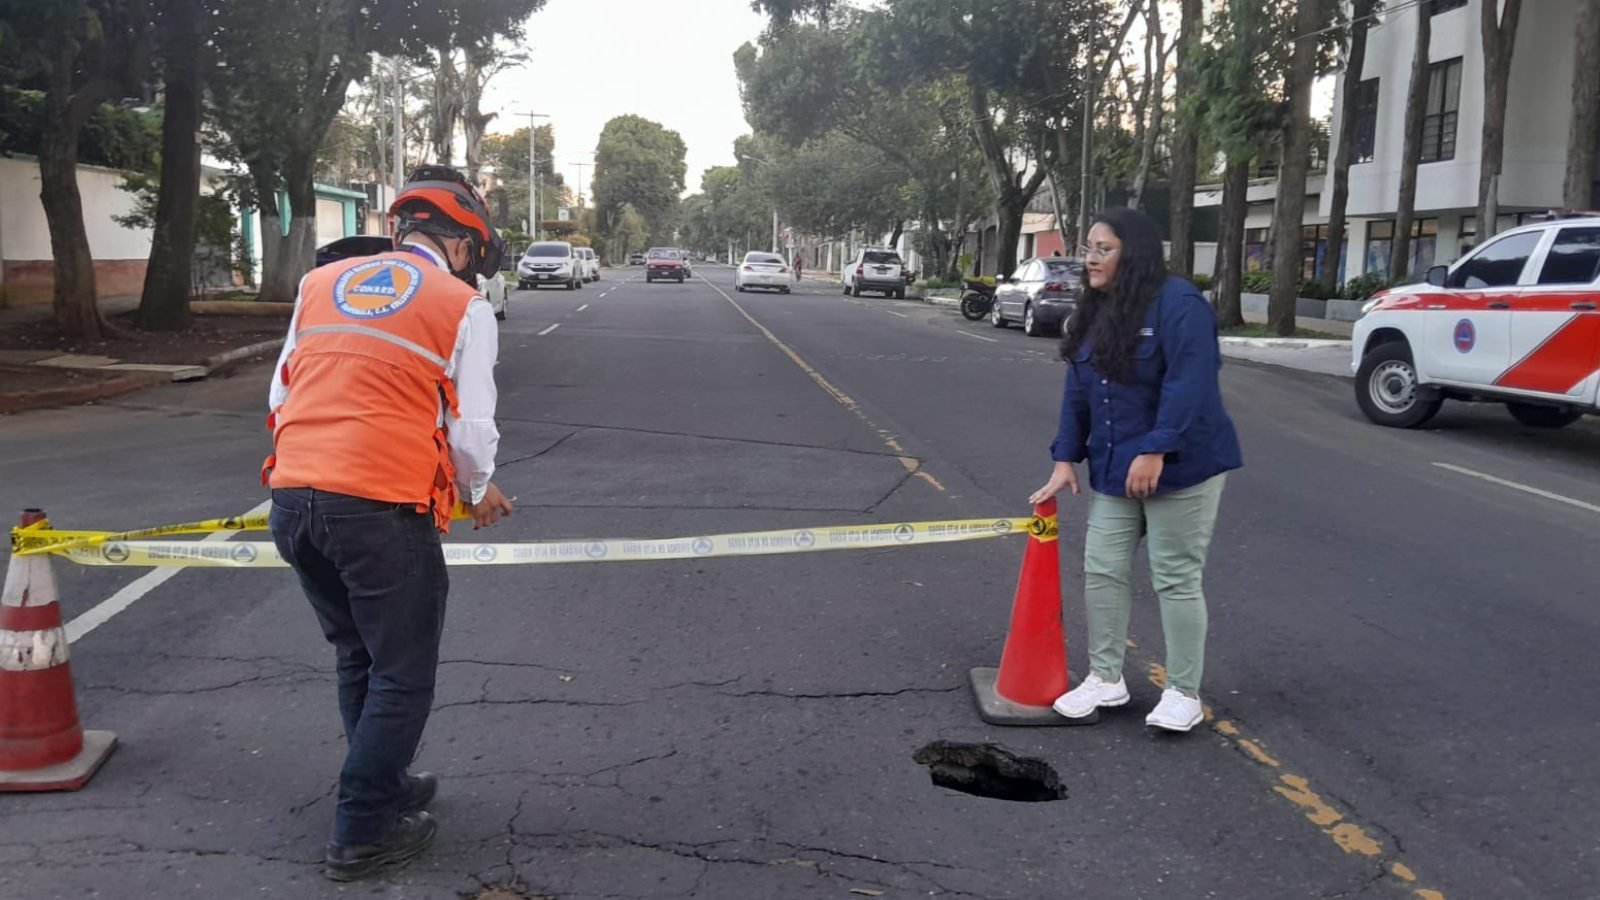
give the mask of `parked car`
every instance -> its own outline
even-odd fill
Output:
[[[584,281],[595,282],[600,281],[600,266],[598,257],[591,247],[576,247],[575,252],[581,263]]]
[[[673,280],[681,284],[686,279],[687,275],[680,253],[676,249],[659,247],[649,250],[646,268],[646,283],[658,280]]]
[[[1378,293],[1366,306],[1352,333],[1352,360],[1357,404],[1368,418],[1379,425],[1414,429],[1434,417],[1446,399],[1504,403],[1513,419],[1529,427],[1560,428],[1600,409],[1600,216],[1562,216],[1505,231],[1481,244],[1452,265],[1431,267],[1424,283],[1393,287]]]
[[[480,294],[488,301],[495,314],[496,319],[503,321],[507,318],[508,302],[508,286],[502,273],[497,271],[491,278],[479,274],[477,278]]]
[[[791,293],[792,272],[781,256],[768,252],[752,251],[747,253],[735,274],[735,291],[742,292],[755,288],[772,289],[784,294]]]
[[[693,277],[693,272],[691,254],[686,251],[679,249],[679,254],[683,269],[686,277]]]
[[[636,265],[641,266],[646,265],[646,255],[642,252],[634,252],[629,255],[628,260],[628,265],[632,266]]]
[[[1020,321],[1026,334],[1036,336],[1060,332],[1081,298],[1084,273],[1083,261],[1062,257],[1042,257],[1024,260],[1009,277],[997,283],[989,315],[991,323],[995,328],[1005,328],[1009,322]]]
[[[355,235],[335,240],[315,250],[315,266],[320,267],[340,260],[374,255],[395,250],[393,240],[387,235]]]
[[[841,273],[844,295],[860,296],[864,291],[873,291],[900,299],[904,299],[906,284],[903,275],[903,264],[898,254],[891,249],[877,248],[862,248],[854,258],[846,263]]]
[[[571,243],[563,241],[547,241],[532,243],[525,252],[517,268],[518,286],[522,289],[534,289],[547,284],[563,285],[569,290],[580,289],[586,280],[583,264]]]

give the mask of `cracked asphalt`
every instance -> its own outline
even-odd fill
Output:
[[[1204,693],[1213,718],[1190,736],[1151,735],[1141,724],[1163,677],[1155,601],[1140,591],[1128,674],[1135,701],[1094,728],[1007,730],[981,724],[966,690],[966,670],[998,661],[1022,549],[1020,539],[807,556],[455,569],[437,699],[417,765],[442,774],[439,841],[426,856],[373,882],[334,886],[317,873],[342,746],[328,651],[292,578],[280,570],[184,571],[73,645],[73,667],[84,725],[117,731],[121,748],[81,793],[0,797],[0,898],[455,898],[505,886],[525,897],[587,898],[1416,898],[1600,897],[1600,817],[1590,771],[1600,728],[1582,683],[1599,625],[1590,509],[1462,475],[1439,462],[1597,506],[1600,429],[1530,432],[1495,408],[1452,405],[1428,432],[1383,431],[1361,421],[1345,381],[1229,362],[1223,384],[1244,441],[1247,467],[1230,481],[1208,579],[1213,627]],[[1027,514],[1025,496],[1045,478],[1061,379],[1052,344],[911,302],[847,297],[811,281],[789,296],[734,293],[729,269],[707,266],[687,285],[644,285],[627,269],[579,292],[518,292],[501,332],[502,485],[519,510],[490,540],[635,537]],[[267,370],[259,365],[201,384],[163,386],[104,405],[0,418],[0,510],[44,505],[61,528],[127,528],[242,512],[258,504]],[[1011,803],[936,789],[912,753],[934,740],[993,742],[1052,765],[1069,793],[1058,803]],[[142,574],[56,564],[65,618],[77,617]],[[1084,667],[1078,590],[1082,503],[1062,513],[1067,635],[1074,673]]]

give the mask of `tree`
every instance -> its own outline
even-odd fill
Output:
[[[1571,112],[1564,191],[1564,205],[1570,209],[1588,209],[1594,202],[1594,183],[1597,177],[1596,162],[1596,134],[1600,127],[1600,55],[1593,51],[1600,45],[1600,0],[1578,0],[1575,30]]]
[[[1331,294],[1338,283],[1342,259],[1349,195],[1349,174],[1356,121],[1359,115],[1360,92],[1358,88],[1363,76],[1370,23],[1376,11],[1378,0],[1354,0],[1349,31],[1349,39],[1340,86],[1341,93],[1340,130],[1330,175],[1329,259],[1319,276],[1319,284],[1324,293]]]
[[[512,228],[527,220],[529,208],[529,140],[527,127],[521,127],[508,134],[488,134],[482,139],[479,151],[481,165],[493,171],[496,184],[486,195],[497,225],[502,228]],[[535,161],[538,172],[539,192],[538,221],[553,219],[566,189],[563,177],[554,170],[553,153],[555,142],[553,126],[541,125],[535,129]]]
[[[1225,155],[1223,196],[1219,222],[1218,253],[1213,295],[1221,327],[1243,325],[1241,301],[1245,220],[1248,212],[1248,192],[1251,167],[1264,156],[1279,131],[1284,114],[1284,45],[1292,26],[1282,5],[1271,0],[1227,0],[1214,19],[1212,41],[1194,48],[1190,59],[1193,93],[1184,99],[1183,117],[1196,128],[1196,137],[1205,136]]]
[[[1505,121],[1511,64],[1523,0],[1480,0],[1480,26],[1484,65],[1484,97],[1481,159],[1478,190],[1477,235],[1480,242],[1498,231],[1498,186],[1503,162]],[[1426,15],[1429,10],[1423,9],[1419,14]],[[1592,53],[1593,47],[1581,51]]]
[[[1170,242],[1169,264],[1174,271],[1188,275],[1194,268],[1193,199],[1198,173],[1199,135],[1198,124],[1180,115],[1171,156],[1170,197]],[[1175,91],[1180,98],[1189,96],[1193,90],[1195,77],[1191,60],[1202,40],[1204,28],[1202,0],[1181,0],[1180,24],[1177,47],[1177,80]]]
[[[1415,40],[1405,113],[1400,177],[1396,216],[1389,265],[1389,278],[1397,281],[1409,275],[1411,251],[1410,241],[1414,218],[1418,170],[1422,149],[1425,116],[1430,82],[1431,11],[1425,7],[1418,11]]]
[[[245,165],[250,173],[243,194],[261,212],[263,248],[262,299],[291,300],[298,277],[311,266],[315,234],[315,171],[318,151],[353,82],[369,74],[372,54],[421,56],[436,46],[462,47],[494,35],[515,33],[544,0],[445,0],[429,4],[408,0],[231,0],[216,7],[214,40],[222,60],[214,86],[218,124],[226,137],[227,155]],[[280,203],[280,188],[288,203]]]
[[[593,195],[602,220],[616,226],[622,222],[621,209],[626,204],[642,219],[652,240],[665,243],[671,238],[679,198],[684,188],[686,148],[680,135],[657,123],[635,115],[624,115],[612,119],[604,126],[596,147]]]
[[[1154,162],[1165,113],[1165,90],[1168,62],[1172,47],[1167,42],[1161,19],[1160,0],[1149,0],[1146,12],[1146,40],[1144,46],[1145,69],[1143,85],[1140,96],[1136,137],[1140,155],[1129,201],[1131,207],[1142,208],[1143,197]]]
[[[461,81],[461,118],[464,141],[464,155],[468,177],[476,184],[483,162],[482,144],[487,129],[497,114],[483,111],[482,101],[489,82],[498,73],[528,61],[528,56],[525,52],[498,47],[487,41],[467,49]]]
[[[1330,18],[1324,0],[1301,0],[1296,6],[1293,21],[1293,42],[1285,85],[1287,107],[1282,134],[1282,151],[1274,207],[1272,284],[1268,312],[1268,328],[1278,335],[1291,335],[1295,329],[1296,303],[1301,283],[1302,229],[1310,155],[1310,143],[1313,129],[1310,115],[1311,93],[1318,66],[1318,37]]]
[[[55,324],[65,334],[94,339],[102,337],[107,328],[98,307],[97,284],[77,180],[80,139],[85,125],[104,101],[139,92],[144,84],[149,45],[149,12],[145,0],[52,0],[49,4],[27,0],[0,0],[0,17],[5,37],[0,44],[7,81],[36,81],[43,89],[38,158],[41,178],[41,201],[45,211],[53,259],[53,308]]]

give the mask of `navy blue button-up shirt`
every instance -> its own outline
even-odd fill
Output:
[[[1235,427],[1223,407],[1219,379],[1221,359],[1214,311],[1192,283],[1171,276],[1152,305],[1134,355],[1131,382],[1118,382],[1095,370],[1087,341],[1068,363],[1059,429],[1051,450],[1054,461],[1087,462],[1091,488],[1106,495],[1126,496],[1126,476],[1136,455],[1162,453],[1166,460],[1156,493],[1164,493],[1198,484],[1216,475],[1243,466]]]

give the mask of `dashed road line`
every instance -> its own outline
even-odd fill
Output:
[[[589,308],[590,304],[586,303],[576,309],[575,312],[582,312]],[[601,296],[604,297],[603,293]]]
[[[542,331],[538,332],[537,336],[544,336],[548,335],[556,330],[560,327],[560,323],[556,323],[551,325]]]
[[[74,642],[91,632],[128,608],[151,591],[186,570],[175,567],[152,569],[106,599],[65,624],[64,631],[69,642]],[[241,532],[237,531],[222,531],[207,535],[203,540],[211,542],[225,541]],[[269,509],[272,501],[266,500],[250,510],[246,515],[257,515]]]
[[[1434,462],[1433,466],[1447,471],[1481,480],[1595,513],[1600,513],[1600,505],[1593,504],[1524,484],[1448,463]]]
[[[885,310],[888,314],[899,317],[908,320],[909,316],[905,314],[891,310]]]
[[[957,329],[956,333],[972,338],[991,343],[998,343],[998,340],[971,333],[961,329]]]

